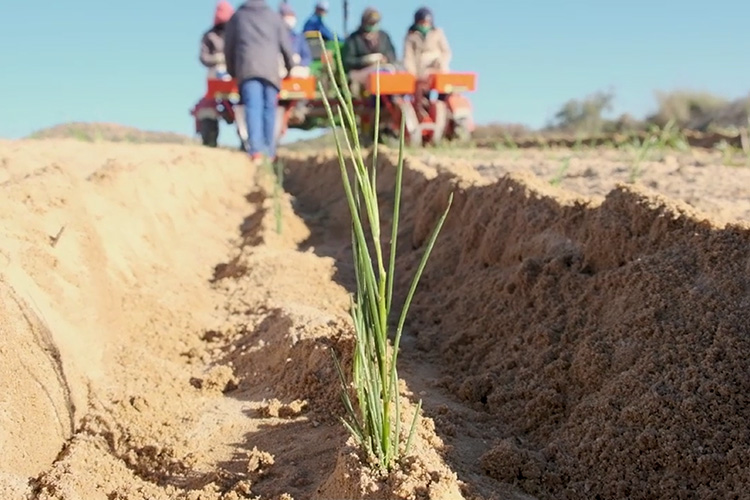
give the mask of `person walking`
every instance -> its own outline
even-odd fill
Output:
[[[281,84],[281,78],[279,74],[279,54],[288,73],[294,65],[294,53],[288,29],[278,12],[270,8],[265,0],[247,0],[235,13],[226,25],[224,47],[225,59],[228,73],[238,82],[241,100],[245,107],[249,138],[249,152],[253,162],[260,162],[265,155],[274,161],[276,154],[276,117],[277,99]]]

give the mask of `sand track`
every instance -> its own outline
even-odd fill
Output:
[[[7,209],[0,214],[0,310],[2,322],[0,421],[0,495],[4,498],[76,499],[395,498],[467,499],[576,498],[739,498],[750,480],[746,359],[750,313],[750,233],[746,227],[718,225],[720,218],[639,188],[615,188],[604,199],[554,188],[530,174],[516,173],[496,181],[471,165],[448,161],[429,166],[413,159],[405,171],[397,299],[401,300],[424,244],[451,191],[457,196],[416,297],[400,357],[406,420],[417,397],[424,399],[424,416],[415,448],[420,456],[384,483],[361,468],[337,419],[342,409],[329,349],[345,354],[352,344],[347,295],[352,283],[347,212],[337,165],[329,153],[287,156],[287,193],[280,198],[283,233],[276,234],[275,206],[268,174],[251,168],[241,154],[186,146],[142,146],[38,141],[0,142],[0,185]],[[387,206],[393,179],[393,156],[382,154],[379,181]]]

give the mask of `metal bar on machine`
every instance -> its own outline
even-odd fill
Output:
[[[348,23],[349,8],[349,4],[348,0],[343,0],[343,37],[341,38],[346,38],[348,35],[347,29]]]

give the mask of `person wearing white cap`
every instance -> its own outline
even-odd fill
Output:
[[[314,12],[311,16],[305,23],[303,27],[303,32],[319,31],[324,41],[330,41],[334,40],[334,36],[330,29],[325,24],[323,19],[329,10],[329,5],[327,0],[320,0],[316,3]]]

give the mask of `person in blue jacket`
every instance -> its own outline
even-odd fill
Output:
[[[301,34],[294,32],[297,20],[294,10],[285,2],[280,5],[280,14],[289,31],[294,54],[294,67],[287,72],[282,70],[283,76],[298,77],[307,77],[310,73],[309,67],[312,61],[312,55],[310,47],[306,38]],[[290,122],[300,123],[304,122],[307,112],[307,100],[297,100],[292,110],[290,118]]]
[[[285,23],[289,29],[289,33],[292,41],[292,45],[295,56],[295,66],[308,67],[312,61],[312,54],[308,43],[304,36],[294,31],[297,21],[296,14],[288,3],[282,3],[280,7],[280,13]]]
[[[303,27],[303,32],[315,31],[319,31],[324,41],[330,41],[334,40],[334,36],[330,29],[325,24],[323,19],[329,10],[329,5],[327,0],[321,0],[316,3],[314,13],[305,23]]]

